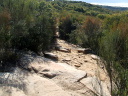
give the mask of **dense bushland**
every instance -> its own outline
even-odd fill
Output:
[[[44,50],[48,49],[52,41],[55,28],[55,16],[53,15],[54,11],[50,9],[49,10],[50,5],[44,1],[26,0],[2,0],[0,6],[0,57],[1,65],[4,66],[7,61],[15,54],[14,50],[29,50],[33,51],[37,53]],[[10,61],[14,61],[15,58]]]
[[[103,35],[100,42],[100,48],[99,53],[103,58],[104,56],[104,61],[105,59],[107,63],[106,66],[107,69],[110,77],[111,77],[111,79],[115,81],[117,86],[119,90],[115,92],[115,96],[119,95],[120,96],[127,96],[128,94],[128,62],[128,24],[127,26],[128,21],[127,12],[122,14],[113,15],[107,18],[104,23],[104,27],[103,31],[104,37]]]

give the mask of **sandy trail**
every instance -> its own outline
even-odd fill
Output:
[[[58,39],[57,42],[58,44],[64,48],[71,49],[71,53],[67,53],[59,51],[55,51],[57,50],[51,51],[59,57],[58,63],[59,62],[63,63],[61,62],[63,62],[75,67],[78,69],[86,71],[88,76],[95,76],[100,77],[98,78],[102,81],[108,81],[109,83],[109,78],[106,78],[109,76],[106,74],[106,70],[105,70],[101,61],[101,60],[96,59],[98,58],[94,58],[92,57],[96,55],[91,54],[87,54],[79,53],[78,54],[77,49],[82,48],[76,45],[72,44],[71,44],[63,40]]]

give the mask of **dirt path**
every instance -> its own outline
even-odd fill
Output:
[[[66,63],[77,68],[78,69],[86,71],[88,76],[91,77],[89,76],[93,77],[92,76],[100,77],[98,78],[102,81],[110,82],[109,81],[108,75],[107,75],[103,65],[97,56],[92,54],[88,54],[78,53],[77,50],[78,49],[81,47],[71,44],[70,44],[63,40],[58,39],[57,41],[58,45],[62,46],[64,48],[71,49],[71,53],[64,52],[58,51],[54,50],[56,51],[51,51],[55,54],[59,57],[59,58],[58,62],[65,63]]]

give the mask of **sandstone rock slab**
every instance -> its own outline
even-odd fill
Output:
[[[82,83],[85,85],[96,94],[99,96],[111,96],[108,88],[107,89],[107,85],[101,81],[96,77],[87,77],[89,78],[85,78],[80,81]]]

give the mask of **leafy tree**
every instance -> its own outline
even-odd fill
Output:
[[[91,17],[87,17],[84,23],[83,24],[83,30],[84,32],[87,37],[87,41],[85,42],[83,46],[85,47],[89,47],[96,51],[97,52],[99,48],[99,41],[98,41],[101,35],[102,35],[101,30],[101,24],[102,24],[100,20],[97,18]]]

